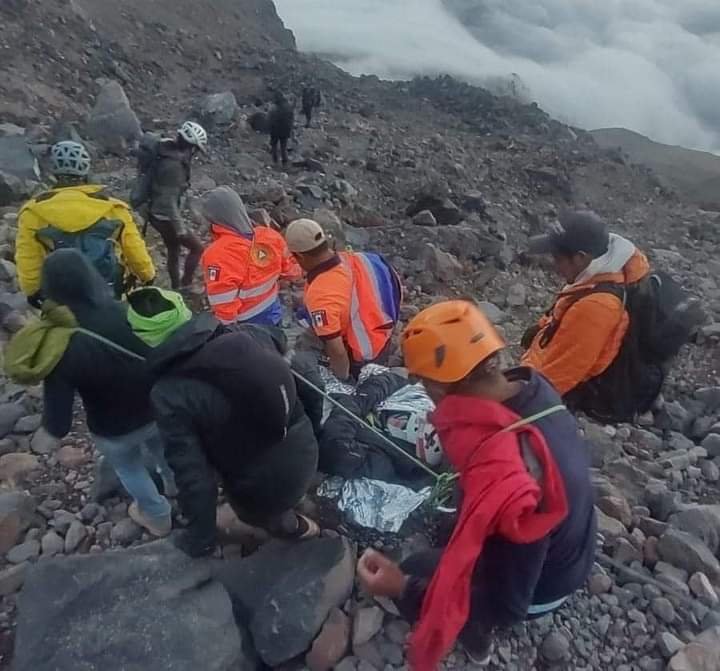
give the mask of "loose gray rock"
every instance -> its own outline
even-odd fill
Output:
[[[129,545],[142,537],[142,528],[136,524],[130,518],[126,518],[119,521],[113,528],[111,534],[111,540],[115,543],[122,545]]]
[[[27,561],[35,559],[39,556],[41,547],[39,542],[36,540],[32,540],[16,546],[7,553],[6,557],[9,562],[13,564],[21,564]]]
[[[40,172],[37,160],[33,154],[27,141],[23,136],[13,135],[0,138],[0,207],[7,206],[20,201],[30,196],[40,180]]]
[[[527,290],[525,286],[519,282],[510,287],[507,297],[507,304],[511,307],[521,307],[525,305],[527,298]]]
[[[142,130],[139,121],[132,108],[123,88],[116,80],[103,80],[93,109],[87,122],[87,133],[89,138],[95,141],[98,146],[105,151],[122,156],[126,154],[128,149],[136,144],[142,136]]]
[[[33,433],[39,429],[42,423],[42,415],[38,414],[23,417],[15,424],[14,431],[16,433],[25,434],[29,434]]]
[[[419,226],[434,227],[438,225],[436,218],[430,210],[422,210],[415,215],[412,220],[413,224]]]
[[[714,433],[710,433],[702,442],[702,447],[706,449],[709,457],[713,458],[720,457],[720,434]]]
[[[665,659],[669,659],[684,647],[684,643],[670,632],[661,632],[657,638],[658,648]]]
[[[19,590],[24,583],[25,577],[30,564],[27,562],[19,565],[10,567],[0,571],[0,596],[5,597]]]
[[[53,531],[49,531],[42,537],[41,544],[43,556],[52,556],[63,553],[65,545],[63,538]]]
[[[238,110],[238,104],[235,95],[229,91],[212,94],[205,97],[199,107],[199,115],[201,120],[206,126],[211,127],[222,125],[227,125],[233,122]]]
[[[427,265],[428,270],[432,273],[434,277],[443,282],[449,282],[458,278],[463,271],[463,267],[456,257],[451,254],[440,249],[432,243],[427,243],[424,248],[423,257]]]
[[[355,552],[346,538],[322,538],[297,544],[288,544],[273,540],[248,558],[228,560],[216,569],[216,576],[229,592],[240,620],[250,631],[258,654],[268,666],[277,666],[304,652],[309,648],[324,624],[331,610],[344,604],[352,591],[355,569]]]
[[[670,518],[670,526],[691,534],[703,541],[715,555],[720,551],[720,505],[695,505],[687,507]]]
[[[86,537],[87,535],[87,528],[78,520],[74,520],[71,524],[65,536],[65,545],[64,550],[66,554],[70,554],[76,551],[79,546]]]
[[[0,492],[0,554],[5,554],[18,543],[22,535],[30,526],[35,516],[36,502],[34,498],[25,492],[18,491]]]
[[[551,632],[543,641],[540,652],[544,659],[552,663],[560,662],[567,656],[570,650],[570,643],[567,637],[563,634],[559,632]]]
[[[379,632],[382,627],[384,616],[384,611],[375,605],[374,607],[364,608],[359,609],[355,615],[353,623],[353,638],[352,636],[353,648],[361,646],[368,642]]]
[[[4,438],[6,436],[12,431],[19,419],[25,415],[26,411],[22,404],[16,403],[5,403],[0,405],[0,438]]]
[[[14,657],[15,671],[76,671],[80,669],[172,669],[176,671],[254,671],[257,667],[248,645],[247,636],[235,623],[230,600],[222,586],[212,579],[207,564],[193,561],[167,542],[159,542],[137,549],[41,561],[29,571],[18,601],[18,622]]]
[[[706,605],[712,608],[716,607],[720,602],[718,595],[706,575],[702,573],[694,573],[689,580],[688,585],[692,593]]]
[[[704,632],[681,650],[672,658],[666,671],[713,671],[720,668],[720,627],[715,627]]]
[[[661,620],[667,624],[671,624],[675,621],[676,617],[675,609],[671,602],[666,597],[659,597],[652,600],[651,607],[652,612]]]
[[[679,531],[671,527],[659,540],[657,550],[662,559],[675,566],[682,568],[690,573],[701,572],[706,574],[711,581],[720,581],[720,564],[711,551],[701,540],[687,533]]]

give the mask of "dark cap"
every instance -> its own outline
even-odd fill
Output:
[[[593,258],[597,258],[607,253],[609,246],[609,234],[606,224],[595,212],[589,210],[573,211],[567,210],[560,214],[559,221],[548,234],[531,237],[529,245],[529,254],[557,254],[570,256],[579,253],[587,253]]]

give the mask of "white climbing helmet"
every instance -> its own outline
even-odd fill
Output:
[[[197,147],[202,151],[206,151],[207,144],[208,140],[207,133],[204,128],[197,123],[191,121],[187,121],[178,129],[178,135],[184,139],[187,143]]]
[[[441,465],[443,458],[443,452],[438,433],[433,424],[426,420],[417,436],[416,447],[416,455],[422,460],[430,466],[436,467]]]
[[[89,174],[91,165],[91,159],[89,153],[83,145],[74,141],[62,141],[52,146],[51,151],[51,163],[53,175],[64,175],[81,177],[85,177]]]

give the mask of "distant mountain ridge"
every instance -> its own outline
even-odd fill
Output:
[[[606,128],[591,131],[591,135],[600,146],[607,149],[619,148],[632,162],[644,165],[651,169],[662,181],[675,190],[684,198],[706,209],[720,210],[720,157],[714,154],[656,142],[638,133],[622,128]]]

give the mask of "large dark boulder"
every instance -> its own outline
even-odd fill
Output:
[[[235,623],[230,600],[223,586],[211,578],[209,564],[191,560],[166,541],[144,546],[138,549],[50,560],[37,563],[28,573],[18,603],[18,619],[13,670],[18,671],[92,671],[163,669],[176,671],[254,671],[257,667],[247,636]]]
[[[354,580],[355,566],[355,551],[346,538],[322,538],[294,544],[272,541],[256,553],[245,559],[231,560],[218,565],[215,576],[230,593],[237,618],[242,626],[247,626],[252,636],[255,648],[266,665],[275,667],[307,651],[319,633],[333,608],[341,606],[351,594]]]

